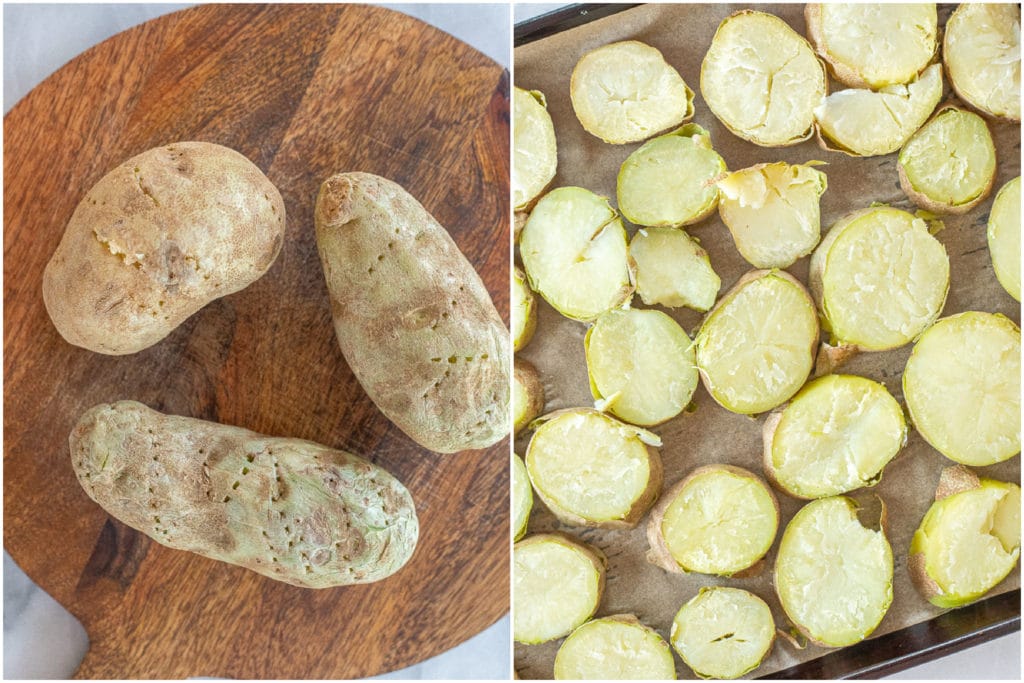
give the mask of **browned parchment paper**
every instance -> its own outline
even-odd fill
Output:
[[[515,85],[545,93],[558,140],[558,173],[552,186],[579,185],[615,200],[615,179],[620,165],[639,145],[608,145],[584,131],[570,107],[569,85],[572,68],[584,52],[614,41],[636,39],[657,47],[697,94],[695,121],[710,131],[714,146],[732,170],[781,159],[793,164],[822,159],[829,186],[821,201],[823,234],[843,213],[879,202],[915,211],[897,183],[896,154],[860,159],[821,150],[813,140],[789,148],[762,148],[732,135],[710,112],[699,92],[699,66],[721,19],[742,8],[760,9],[780,16],[802,35],[806,35],[802,5],[643,5],[515,49]],[[778,626],[789,626],[772,588],[771,573],[781,531],[802,504],[776,490],[782,513],[780,531],[761,576],[744,579],[673,575],[646,563],[645,520],[633,531],[584,530],[559,524],[536,498],[529,533],[561,529],[601,548],[609,558],[607,590],[597,616],[631,612],[667,638],[675,612],[703,586],[722,584],[750,590],[769,602]],[[874,635],[881,635],[931,618],[942,612],[925,601],[909,580],[906,557],[911,536],[931,503],[941,469],[951,464],[911,429],[908,445],[886,469],[883,479],[874,489],[888,505],[891,543],[895,557],[894,602]],[[967,310],[999,312],[1020,323],[1020,307],[996,282],[987,247],[986,222],[996,190],[1020,172],[1020,126],[996,121],[989,122],[999,157],[996,188],[986,201],[964,216],[945,218],[946,228],[936,236],[945,246],[951,260],[951,287],[943,316]],[[761,428],[764,420],[732,414],[716,404],[701,385],[694,396],[698,408],[652,430],[662,436],[666,489],[696,467],[717,462],[740,466],[761,474]],[[583,347],[586,325],[562,317],[539,298],[540,317],[535,338],[517,355],[532,362],[541,373],[547,395],[546,411],[594,404],[588,385]],[[750,267],[740,256],[718,214],[686,230],[701,241],[722,281],[722,294]],[[839,370],[881,381],[902,402],[900,377],[911,347],[856,357]],[[523,679],[551,678],[554,657],[561,640],[539,645],[515,645],[515,669]],[[779,638],[769,658],[748,677],[764,676],[830,651],[813,645],[799,652]],[[1020,482],[1020,457],[978,471],[984,476]],[[692,336],[703,316],[687,309],[666,309]],[[804,258],[787,270],[806,284],[809,258]],[[1019,566],[992,594],[1020,586]],[[516,442],[516,451],[523,455],[531,433],[525,431]],[[676,657],[680,678],[694,678],[693,673]],[[940,26],[944,24],[954,6],[940,6]]]

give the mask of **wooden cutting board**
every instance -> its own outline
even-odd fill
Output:
[[[37,87],[5,117],[4,194],[4,545],[23,570],[85,624],[91,646],[76,676],[104,678],[219,676],[238,678],[346,678],[373,675],[411,665],[455,646],[493,623],[508,610],[508,441],[489,449],[444,456],[422,450],[378,412],[347,367],[334,338],[327,293],[314,241],[312,208],[319,182],[335,171],[367,171],[391,178],[407,188],[446,227],[481,274],[503,316],[508,312],[508,73],[479,52],[432,27],[390,10],[361,6],[203,6],[166,16],[117,35],[79,56]],[[360,453],[394,473],[413,493],[421,525],[420,543],[411,562],[394,577],[376,584],[313,591],[279,583],[245,570],[161,546],[107,516],[77,485],[70,462],[66,436],[81,413],[95,403],[134,398],[162,411],[243,426],[258,432],[303,438]],[[286,243],[271,270],[248,289],[209,304],[159,344],[129,357],[106,357],[66,344],[51,324],[41,298],[41,275],[78,201],[92,184],[121,161],[148,148],[182,140],[204,140],[232,147],[253,160],[279,188],[287,206]]]

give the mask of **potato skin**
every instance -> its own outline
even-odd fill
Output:
[[[132,400],[94,406],[82,416],[69,437],[73,468],[87,494],[111,515],[162,544],[240,566],[299,587],[316,588],[374,582],[391,575],[409,561],[418,539],[418,524],[413,501],[405,487],[386,471],[352,454],[302,440],[264,436],[244,429],[185,417],[164,415]]]
[[[281,249],[285,225],[285,207],[279,192],[254,163],[235,151],[219,145],[202,142],[179,142],[148,150],[120,164],[94,185],[77,206],[43,275],[43,297],[48,312],[59,333],[70,343],[103,354],[118,355],[134,353],[155,344],[207,303],[246,287],[268,271]]]
[[[446,231],[411,195],[393,181],[366,173],[346,173],[332,176],[322,184],[315,208],[317,243],[328,287],[335,330],[342,351],[355,376],[380,410],[411,438],[429,450],[442,453],[488,447],[510,434],[510,336],[478,274]]]

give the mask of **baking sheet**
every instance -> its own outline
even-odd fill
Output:
[[[899,188],[895,155],[858,159],[822,150],[813,140],[788,148],[762,148],[732,135],[710,112],[699,92],[699,66],[720,21],[736,10],[751,8],[774,13],[805,36],[804,5],[687,5],[642,5],[519,47],[515,51],[515,85],[545,93],[558,141],[558,173],[551,187],[578,185],[615,200],[615,178],[622,161],[641,144],[611,146],[585,132],[573,114],[569,97],[569,81],[574,64],[585,52],[613,41],[635,39],[657,47],[696,93],[694,121],[710,131],[713,145],[733,171],[763,162],[821,160],[830,185],[821,200],[822,233],[845,213],[880,201],[911,212],[916,209]],[[667,638],[674,614],[704,585],[730,585],[750,590],[769,602],[778,627],[789,627],[771,584],[771,571],[782,530],[803,503],[776,490],[781,509],[780,530],[761,575],[744,579],[670,574],[646,562],[645,518],[635,530],[619,531],[574,528],[557,522],[536,497],[528,533],[562,530],[601,548],[609,558],[606,594],[596,616],[632,612]],[[912,584],[906,566],[910,538],[930,505],[941,470],[951,464],[911,429],[908,445],[886,469],[882,481],[873,489],[887,504],[895,568],[893,604],[873,637],[925,621],[943,612],[923,599]],[[995,189],[987,200],[963,216],[944,218],[945,229],[937,235],[950,257],[951,285],[943,316],[967,310],[998,312],[1020,324],[1020,306],[997,284],[987,248],[986,222],[994,195],[1005,182],[1020,174],[1020,125],[989,122],[999,157]],[[714,463],[736,464],[761,475],[761,430],[764,419],[733,414],[718,406],[701,385],[693,397],[698,409],[652,429],[662,437],[666,490],[697,466]],[[543,377],[548,411],[592,404],[582,342],[588,326],[563,317],[539,298],[539,322],[533,341],[516,356],[532,361]],[[701,241],[722,281],[721,295],[751,266],[741,258],[717,213],[686,231]],[[892,351],[856,356],[838,371],[862,375],[883,383],[902,404],[901,373],[911,349],[910,345]],[[540,645],[515,644],[515,668],[521,679],[549,679],[561,639]],[[833,651],[813,645],[799,651],[780,638],[769,657],[748,678],[764,676]],[[977,470],[979,474],[1003,480],[1020,481],[1020,458]],[[678,321],[692,337],[703,315],[688,309],[667,309],[657,306]],[[989,595],[1020,587],[1020,566]],[[806,284],[809,258],[803,258],[787,270]],[[943,26],[955,5],[939,5],[939,24]],[[529,438],[528,430],[516,440],[516,453],[524,454]],[[675,655],[680,678],[696,677]],[[956,101],[946,83],[946,99]],[[830,91],[844,87],[831,80]],[[632,305],[643,306],[638,296]]]

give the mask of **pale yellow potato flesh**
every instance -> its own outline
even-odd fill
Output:
[[[769,607],[761,598],[745,590],[729,587],[715,586],[704,588],[678,611],[671,628],[670,639],[672,645],[686,664],[700,677],[715,679],[735,679],[757,668],[770,651],[775,635],[775,624]]]
[[[527,283],[525,274],[516,266],[513,271],[510,317],[514,351],[518,351],[525,347],[532,338],[536,328],[537,316],[536,303],[534,294]]]
[[[511,484],[512,508],[512,525],[515,541],[520,540],[526,533],[533,502],[532,489],[524,462],[520,456],[514,453],[511,456],[512,477]]]
[[[513,159],[511,181],[514,208],[518,210],[526,208],[548,185],[556,174],[557,160],[557,142],[551,117],[547,110],[544,95],[538,91],[529,91],[515,87],[512,105],[513,113]]]
[[[616,615],[590,621],[577,628],[563,643],[556,655],[554,663],[554,680],[676,680],[675,664],[669,646],[656,631],[642,624],[633,615]]]
[[[629,246],[629,252],[636,265],[636,291],[645,305],[659,304],[666,307],[686,307],[702,312],[706,311],[713,306],[722,282],[713,269],[707,252],[683,230],[671,228],[641,228],[634,236]]]
[[[1021,251],[1020,247],[1021,229],[1021,208],[1020,175],[1005,184],[997,193],[989,216],[987,234],[990,254],[996,276],[1003,288],[1017,301],[1021,301]]]
[[[962,3],[947,22],[944,35],[943,58],[951,84],[959,96],[974,107],[991,115],[1016,121],[1020,120],[1021,63],[1020,58],[1020,7],[1016,4]]]

